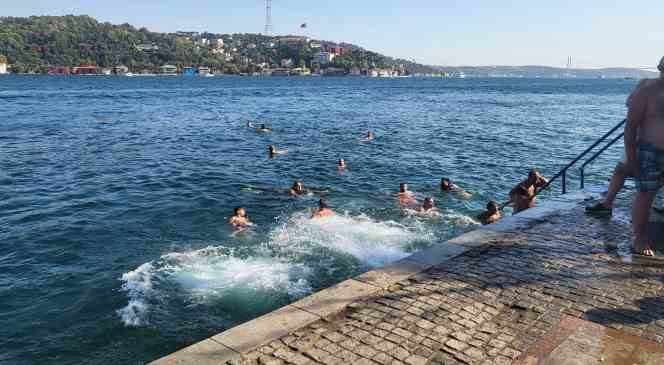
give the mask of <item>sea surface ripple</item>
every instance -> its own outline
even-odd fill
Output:
[[[215,77],[211,78],[28,77],[0,76],[0,363],[13,364],[133,364],[152,360],[354,275],[404,257],[414,251],[477,227],[474,217],[490,199],[503,201],[510,188],[534,166],[549,176],[625,116],[625,100],[636,81],[619,80],[464,79],[270,78]],[[288,188],[294,179],[302,179],[306,186],[332,189],[326,196],[339,216],[323,221],[309,221],[307,211],[317,203],[317,197],[292,198],[277,190]],[[420,199],[431,194],[442,209],[441,215],[427,219],[406,214],[397,206],[394,194],[400,182],[407,182]],[[606,181],[622,147],[616,146],[592,165],[587,175],[595,182]],[[235,206],[244,206],[257,226],[252,232],[234,235],[226,223]],[[437,183],[445,175],[474,194],[469,200],[438,192]],[[244,127],[247,118],[274,128],[274,133],[260,134]],[[268,159],[268,144],[290,149],[289,155]],[[351,169],[340,174],[335,165],[338,158],[347,159]],[[370,128],[378,138],[369,144],[358,141]],[[577,186],[573,172],[570,185]]]

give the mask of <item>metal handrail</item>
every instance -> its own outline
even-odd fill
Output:
[[[626,123],[626,119],[624,119],[601,137],[564,167],[555,175],[541,188],[536,191],[535,196],[545,190],[556,180],[562,176],[562,192],[564,195],[567,191],[566,186],[566,179],[567,171],[596,147],[607,139],[612,134]],[[613,139],[605,146],[596,153],[587,161],[582,165],[581,182],[582,189],[584,184],[584,177],[583,170],[587,164],[591,162],[595,159],[609,147],[615,143],[618,139],[622,137],[623,133],[621,135]]]
[[[585,168],[588,164],[592,162],[598,157],[606,150],[613,145],[618,141],[624,137],[624,132],[622,132],[609,142],[598,151],[590,158],[583,163],[580,168],[580,186],[582,190],[585,186]]]

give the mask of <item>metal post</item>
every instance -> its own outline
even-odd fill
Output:
[[[583,191],[584,187],[584,170],[583,166],[580,170],[580,187]]]
[[[567,169],[564,169],[562,172],[562,194],[566,194],[566,173]]]

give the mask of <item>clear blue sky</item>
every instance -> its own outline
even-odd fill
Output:
[[[392,56],[410,58],[422,63],[442,65],[540,65],[565,66],[567,56],[573,57],[574,67],[604,67],[608,66],[653,67],[664,54],[664,0],[609,1],[605,0],[529,0],[341,0],[329,1],[273,0],[272,18],[275,34],[302,34],[319,39],[350,42]],[[129,23],[156,31],[205,30],[217,33],[262,32],[264,21],[264,2],[260,0],[78,0],[55,1],[47,0],[1,0],[0,16],[84,14],[113,23]],[[309,26],[303,33],[298,27],[305,21]]]

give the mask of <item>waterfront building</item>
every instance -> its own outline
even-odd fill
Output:
[[[123,65],[118,65],[114,67],[113,72],[117,75],[124,75],[128,73],[129,71],[128,67],[127,67]]]
[[[164,65],[160,67],[160,73],[164,75],[176,75],[178,70],[176,66],[172,65]]]
[[[211,75],[211,71],[209,67],[203,67],[203,66],[198,68],[198,75],[201,76],[206,76]]]
[[[335,54],[328,52],[319,52],[315,54],[314,53],[312,63],[315,63],[320,65],[324,65],[328,64],[334,60],[335,56]]]
[[[70,73],[70,69],[68,66],[64,66],[50,65],[48,68],[48,74],[51,75],[69,75]]]
[[[300,76],[307,76],[311,75],[311,71],[308,68],[304,67],[300,67],[292,69],[291,75]]]
[[[95,75],[100,74],[100,70],[97,66],[87,65],[85,66],[79,66],[75,67],[72,69],[72,73],[76,75]]]

